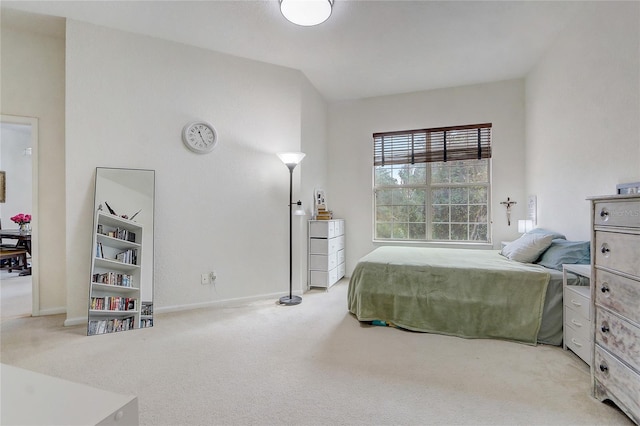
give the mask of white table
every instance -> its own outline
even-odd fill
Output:
[[[0,425],[139,425],[138,401],[136,396],[122,395],[15,367],[0,363],[1,389],[1,404]]]

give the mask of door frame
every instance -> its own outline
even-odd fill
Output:
[[[9,115],[1,114],[0,119],[1,123],[19,124],[31,126],[31,145],[32,151],[31,155],[32,169],[32,218],[31,255],[31,261],[32,301],[32,316],[40,316],[39,282],[39,228],[38,223],[39,219],[38,196],[38,189],[39,185],[38,178],[38,168],[39,163],[38,158],[38,118],[34,117]]]

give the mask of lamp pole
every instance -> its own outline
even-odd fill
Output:
[[[285,305],[296,305],[301,303],[302,299],[300,296],[293,296],[292,291],[293,273],[292,269],[293,255],[293,240],[292,236],[293,220],[293,172],[295,168],[305,155],[302,153],[284,153],[278,155],[288,168],[290,173],[289,209],[289,296],[284,296],[279,299],[279,303]],[[301,205],[301,201],[298,201],[297,205]]]

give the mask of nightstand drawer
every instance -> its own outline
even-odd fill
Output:
[[[573,329],[577,335],[586,340],[592,340],[592,322],[588,319],[584,317],[581,313],[572,309],[568,306],[564,306],[564,322],[565,326]]]
[[[565,342],[566,347],[576,354],[584,361],[589,365],[591,365],[592,349],[592,343],[589,339],[582,336],[575,330],[570,327],[566,327],[564,333]]]
[[[590,298],[589,296],[590,288],[586,286],[566,286],[564,290],[564,305],[566,306],[588,320],[590,319]]]

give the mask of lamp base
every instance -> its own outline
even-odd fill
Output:
[[[279,303],[283,305],[296,305],[301,303],[303,299],[299,296],[290,296],[292,297],[286,296],[284,296],[279,299]]]

